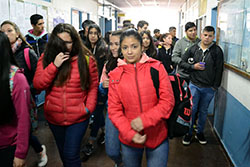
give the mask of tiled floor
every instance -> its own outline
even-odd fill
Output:
[[[208,122],[206,125],[205,133],[208,141],[207,145],[200,145],[194,138],[190,146],[183,146],[181,142],[182,138],[177,138],[170,140],[170,149],[169,154],[168,167],[231,167],[233,166],[227,157],[225,152],[220,144],[211,128],[210,124]],[[40,118],[39,125],[39,129],[34,133],[38,137],[42,144],[45,144],[47,148],[47,154],[49,159],[47,167],[62,167],[62,165],[57,149],[54,139],[50,130],[43,118]],[[82,163],[82,167],[112,167],[115,165],[108,157],[105,153],[105,149],[104,145],[98,145],[98,146],[94,154],[87,161]],[[37,155],[35,155],[34,150],[30,148],[27,159],[27,167],[35,167],[37,162]],[[83,140],[83,144],[86,143],[87,135],[88,137],[89,132],[87,132]],[[144,158],[142,167],[146,167],[146,162]],[[43,117],[41,114],[38,116]]]

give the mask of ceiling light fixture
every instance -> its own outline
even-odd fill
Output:
[[[139,1],[142,6],[143,8],[144,6],[144,5],[141,0],[139,0]]]
[[[132,8],[134,7],[127,1],[129,0],[125,0],[126,3]]]

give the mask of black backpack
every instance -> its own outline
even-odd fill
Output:
[[[192,113],[191,115],[192,101],[192,96],[189,88],[188,85],[185,80],[181,79],[178,75],[174,74],[169,74],[169,78],[171,82],[172,88],[174,94],[175,100],[175,105],[169,119],[167,119],[168,129],[168,136],[170,139],[174,137],[179,137],[183,136],[187,133],[188,133],[191,123]],[[153,67],[151,67],[150,71],[154,86],[156,90],[157,97],[159,98],[159,71]]]

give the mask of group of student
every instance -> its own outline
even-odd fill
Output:
[[[105,138],[105,147],[107,155],[114,161],[116,167],[140,167],[144,151],[146,152],[147,166],[152,167],[163,167],[167,166],[169,148],[167,120],[170,116],[175,102],[171,84],[167,73],[176,73],[188,82],[193,96],[192,123],[189,133],[183,137],[183,145],[190,145],[195,117],[198,112],[198,130],[195,136],[201,144],[207,144],[203,132],[207,115],[208,106],[216,90],[220,85],[223,68],[223,54],[220,48],[213,41],[215,32],[213,27],[205,26],[200,39],[196,37],[196,25],[189,21],[185,26],[186,36],[179,40],[169,33],[163,34],[160,41],[154,40],[147,29],[149,24],[145,21],[140,21],[137,26],[137,30],[127,23],[128,27],[121,30],[111,32],[108,44],[102,39],[100,27],[92,21],[87,20],[82,23],[83,30],[79,32],[70,24],[62,23],[58,24],[49,35],[44,31],[44,22],[42,16],[37,14],[30,17],[33,28],[24,39],[16,25],[10,21],[6,21],[1,24],[0,41],[0,60],[1,80],[0,87],[1,91],[0,100],[2,108],[0,114],[0,161],[6,166],[24,166],[29,144],[33,135],[30,131],[30,119],[29,115],[31,99],[45,89],[46,95],[44,106],[44,115],[53,134],[64,167],[81,167],[80,151],[82,151],[87,155],[92,155],[94,148],[94,144],[98,135],[98,129],[102,130],[101,136]],[[39,149],[35,150],[40,156],[39,166],[45,166],[48,160],[45,146],[36,141]],[[159,99],[157,96],[150,72],[151,66],[159,70]],[[81,146],[82,140],[89,125],[90,121],[94,121],[91,126],[90,138],[82,150]],[[29,46],[30,70],[25,59],[25,50]],[[107,111],[106,117],[102,114],[105,107]],[[172,41],[176,41],[173,48]],[[17,53],[22,48],[21,53]]]

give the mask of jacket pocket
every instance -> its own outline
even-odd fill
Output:
[[[85,108],[86,107],[84,103],[81,104],[81,109],[80,110],[82,115],[85,116],[88,114]]]

